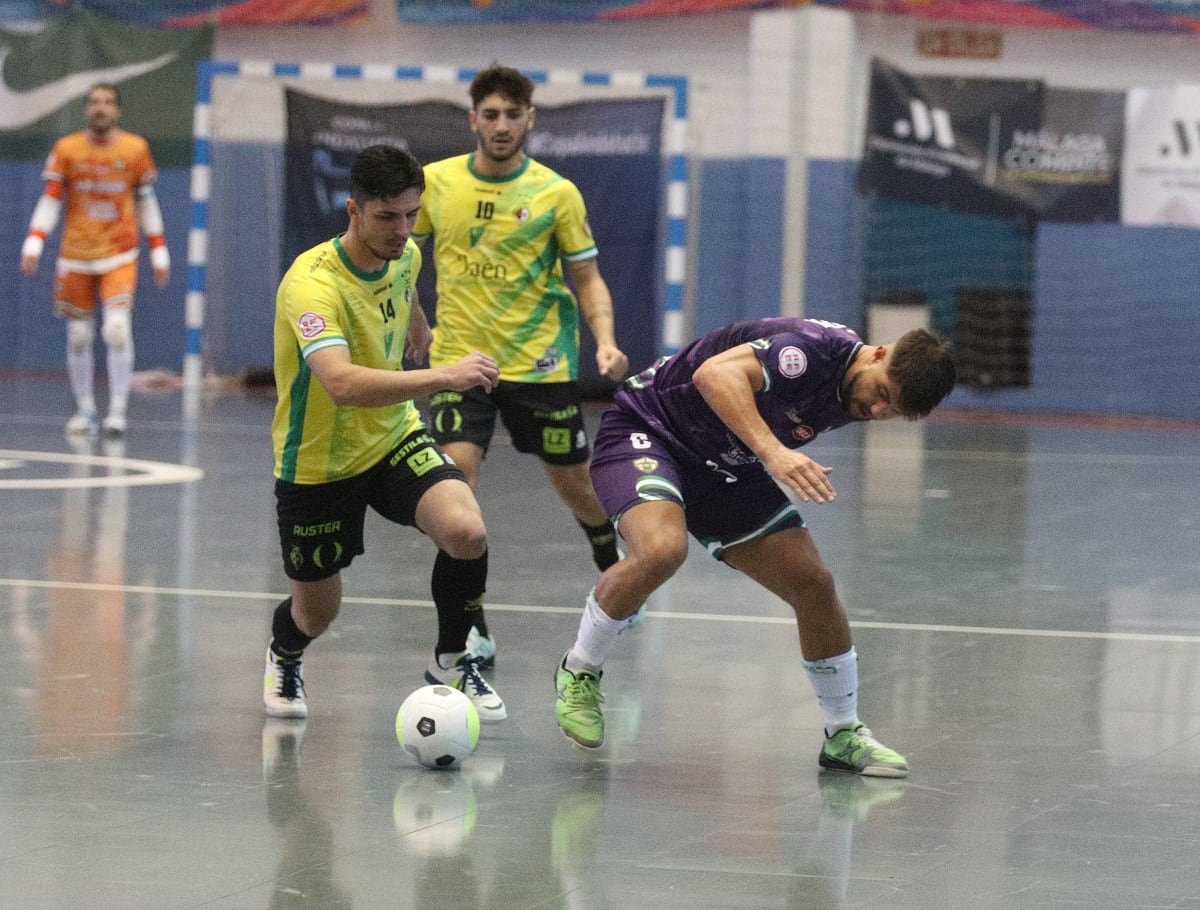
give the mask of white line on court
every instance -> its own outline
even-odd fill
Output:
[[[98,474],[81,477],[0,478],[0,489],[51,489],[121,487],[184,483],[203,479],[203,471],[197,468],[183,465],[120,457],[0,449],[0,470],[17,470],[27,462],[45,462],[70,465],[84,465],[121,473]]]
[[[1200,645],[1200,635],[1192,635],[991,627],[851,620],[852,628],[918,632],[1123,641]],[[250,592],[213,589],[198,589],[25,579],[0,578],[0,588],[54,588],[135,594],[154,594],[163,596],[231,600],[257,600],[275,602],[282,600],[285,595],[277,592]],[[645,615],[654,619],[774,625],[794,625],[792,617],[753,616],[714,613],[647,611]],[[580,607],[486,603],[486,610],[500,612],[578,615]],[[342,603],[427,608],[433,609],[433,601],[345,596]]]

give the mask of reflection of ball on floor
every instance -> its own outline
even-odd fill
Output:
[[[480,722],[476,708],[467,696],[459,690],[445,685],[430,685],[417,689],[404,700],[396,716],[396,734],[401,747],[425,767],[449,769],[458,767],[463,759],[472,753],[478,743]]]
[[[447,857],[457,855],[470,837],[476,824],[476,799],[473,787],[462,775],[431,775],[417,772],[397,788],[393,803],[393,820],[396,832],[402,836],[401,843],[414,854],[426,857]]]

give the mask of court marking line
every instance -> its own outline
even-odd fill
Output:
[[[1058,638],[1200,645],[1200,635],[1123,632],[1091,632],[1076,630],[1035,629],[851,620],[851,628],[897,631],[1025,637]],[[80,590],[215,599],[234,599],[279,602],[286,596],[281,593],[182,588],[26,579],[0,578],[0,587]],[[645,613],[648,618],[660,619],[772,625],[795,625],[793,617],[753,616],[714,613],[651,611]],[[582,609],[581,605],[568,607],[524,604],[499,604],[487,603],[485,609],[497,612],[578,615]],[[343,604],[434,608],[433,601],[425,600],[345,596]]]
[[[81,455],[64,453],[0,449],[0,469],[15,470],[28,461],[73,465],[82,465],[119,471],[136,472],[81,477],[27,478],[0,478],[0,489],[62,489],[141,486],[150,485],[179,484],[201,480],[205,474],[199,468],[172,463],[103,455]]]

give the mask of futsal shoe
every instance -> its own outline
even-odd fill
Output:
[[[859,721],[850,728],[838,730],[831,736],[827,734],[819,758],[820,765],[826,769],[854,773],[870,777],[902,778],[908,776],[909,770],[905,758],[877,741],[869,729]]]
[[[481,659],[468,650],[456,655],[435,655],[424,675],[426,682],[432,685],[440,684],[459,689],[474,703],[481,723],[495,723],[506,719],[507,713],[504,702],[483,676],[480,670]],[[441,659],[452,661],[450,667],[442,667]]]
[[[496,646],[494,634],[486,635],[481,634],[477,628],[473,626],[468,635],[466,643],[467,652],[478,658],[480,669],[489,670],[495,667]]]
[[[268,716],[279,718],[306,718],[308,714],[304,685],[302,677],[302,660],[279,658],[269,646],[267,650],[264,677],[264,705]]]
[[[564,735],[581,748],[597,750],[604,742],[604,719],[600,710],[600,705],[604,699],[600,689],[600,674],[584,671],[572,672],[566,668],[566,654],[555,675],[556,697],[556,720]]]
[[[123,436],[127,428],[127,424],[125,415],[121,413],[111,413],[102,421],[102,430],[105,435],[112,436]]]
[[[68,420],[65,426],[65,433],[73,436],[94,434],[97,428],[95,412],[81,409]]]

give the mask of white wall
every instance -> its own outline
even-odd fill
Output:
[[[739,157],[747,154],[746,119],[750,13],[731,13],[629,22],[528,23],[479,26],[434,26],[399,23],[394,0],[376,0],[371,23],[356,28],[246,28],[218,30],[214,58],[417,65],[439,64],[478,69],[497,62],[523,69],[567,69],[602,72],[627,71],[689,76],[690,83],[690,137],[693,153],[706,157]],[[545,87],[540,87],[534,99],[550,98]]]

